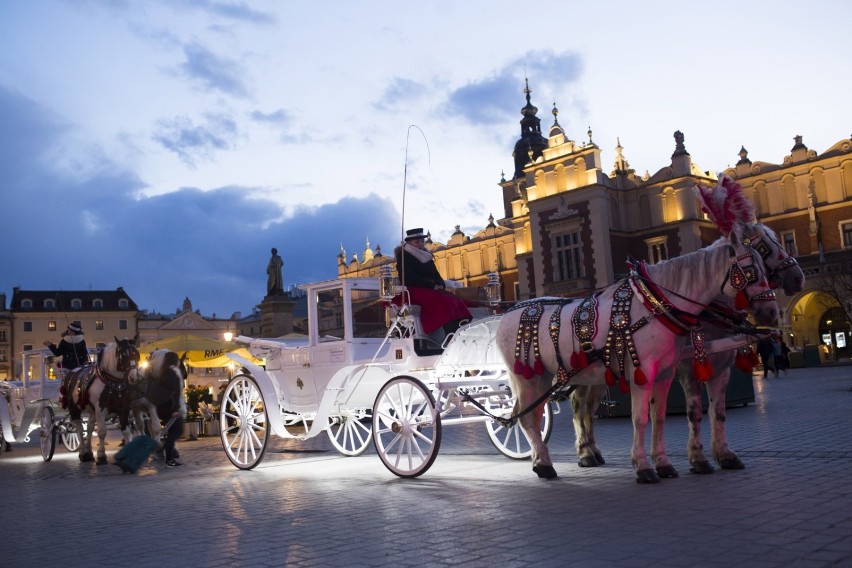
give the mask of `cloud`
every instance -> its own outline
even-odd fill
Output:
[[[449,114],[476,124],[505,124],[506,116],[513,112],[519,101],[519,91],[523,88],[525,75],[537,89],[548,90],[555,94],[565,89],[579,78],[582,68],[582,63],[579,55],[568,52],[556,53],[550,50],[531,51],[509,63],[486,78],[478,81],[471,82],[451,92],[445,107]]]
[[[371,104],[373,108],[380,111],[395,110],[399,109],[422,97],[426,96],[430,89],[426,85],[407,79],[400,77],[395,77],[385,89],[378,101]]]
[[[9,118],[5,137],[0,138],[0,173],[4,182],[3,222],[0,227],[0,267],[0,290],[9,294],[15,285],[25,289],[114,289],[121,285],[142,309],[171,313],[187,296],[204,315],[228,317],[237,310],[246,314],[265,296],[265,269],[271,247],[277,247],[285,262],[285,285],[337,278],[336,261],[341,244],[360,254],[368,238],[374,247],[383,244],[387,255],[398,238],[400,219],[393,202],[373,194],[362,198],[349,197],[314,208],[299,206],[286,213],[272,200],[257,197],[267,188],[227,186],[205,191],[195,188],[177,188],[173,193],[139,198],[139,190],[146,185],[141,175],[108,162],[107,152],[96,153],[104,161],[83,179],[68,176],[43,158],[46,154],[61,153],[69,125],[32,101],[0,86],[0,114]]]
[[[233,2],[218,2],[207,0],[182,0],[179,4],[185,7],[195,9],[229,19],[251,23],[266,24],[276,23],[277,19],[274,15],[249,8],[245,3]]]
[[[184,116],[160,121],[157,131],[153,136],[154,140],[158,142],[164,147],[178,155],[185,164],[194,168],[199,161],[207,161],[212,159],[214,151],[231,149],[237,134],[237,124],[230,116],[222,114],[205,114],[206,124],[197,126],[189,117]]]
[[[241,66],[235,61],[219,57],[198,43],[192,43],[182,46],[186,61],[179,66],[182,74],[186,77],[201,84],[204,90],[216,90],[226,94],[243,98],[247,96],[247,90],[241,78]]]

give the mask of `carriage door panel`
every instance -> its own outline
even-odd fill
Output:
[[[314,385],[313,373],[310,361],[310,352],[308,348],[282,349],[280,360],[280,369],[276,371],[270,369],[278,379],[278,386],[284,402],[284,409],[294,412],[303,413],[315,412],[318,404],[317,390]]]

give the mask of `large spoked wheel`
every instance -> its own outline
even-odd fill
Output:
[[[430,468],[437,456],[441,440],[441,421],[435,410],[435,400],[430,391],[417,379],[402,376],[392,379],[383,386],[376,399],[373,410],[373,439],[375,448],[385,466],[395,475],[405,478],[414,478],[424,473]]]
[[[532,454],[532,446],[528,437],[516,420],[512,426],[507,427],[494,420],[489,420],[486,424],[488,435],[494,446],[504,455],[512,459],[528,459]],[[512,415],[516,399],[514,395],[504,394],[489,397],[484,405],[493,415],[507,418]],[[547,443],[552,432],[553,424],[551,402],[545,404],[541,427],[542,440]]]
[[[372,418],[372,412],[369,408],[347,412],[330,418],[327,433],[332,445],[342,454],[348,456],[360,456],[366,449],[372,440],[373,433],[371,428]]]
[[[54,422],[55,416],[53,409],[49,406],[45,406],[41,414],[40,431],[39,437],[41,453],[44,461],[50,462],[54,454],[56,443],[56,431]]]
[[[236,467],[246,470],[254,468],[262,459],[268,445],[269,433],[269,423],[263,397],[254,378],[246,375],[237,375],[228,384],[224,392],[220,412],[220,435],[224,450],[229,459]]]

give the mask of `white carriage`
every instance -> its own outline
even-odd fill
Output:
[[[262,460],[272,434],[286,438],[307,439],[326,432],[335,448],[347,457],[363,454],[372,441],[385,467],[400,477],[417,477],[429,469],[439,452],[443,425],[482,421],[494,445],[509,458],[524,459],[532,452],[522,428],[492,419],[511,416],[514,403],[506,368],[494,342],[499,316],[490,308],[471,308],[474,319],[447,338],[427,336],[420,326],[418,306],[392,304],[396,291],[391,274],[386,271],[381,278],[358,278],[328,281],[303,286],[307,296],[308,333],[304,338],[256,339],[241,336],[234,340],[246,344],[253,356],[266,361],[263,367],[234,354],[228,355],[241,367],[223,392],[220,414],[220,435],[228,458],[238,469],[252,469]],[[488,287],[483,290],[491,307],[499,303],[499,283],[494,274]],[[551,414],[559,408],[554,404],[547,404],[541,433],[548,438],[552,427]]]
[[[21,355],[21,374],[19,380],[0,382],[0,452],[5,451],[7,441],[13,443],[29,442],[33,431],[38,430],[41,453],[44,461],[50,461],[54,454],[57,436],[59,436],[67,450],[72,452],[78,450],[81,440],[67,414],[60,409],[59,401],[61,378],[61,371],[55,366],[52,353],[46,349],[25,351]],[[90,360],[96,355],[96,350],[89,349]]]

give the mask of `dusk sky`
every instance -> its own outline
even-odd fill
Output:
[[[444,243],[457,225],[470,236],[486,225],[489,214],[502,218],[501,171],[511,175],[526,76],[546,133],[554,101],[567,136],[585,142],[590,125],[609,174],[619,139],[634,170],[653,173],[670,164],[676,129],[684,132],[686,148],[700,168],[717,172],[735,163],[742,145],[753,161],[781,163],[799,135],[818,154],[852,133],[852,51],[847,47],[852,1],[742,2],[388,1],[233,2],[209,0],[129,1],[0,0],[0,289],[10,300],[13,287],[38,290],[125,289],[141,309],[173,314],[187,296],[204,316],[247,315],[266,293],[265,269],[272,246],[284,257],[284,287],[336,277],[336,258],[342,244],[349,259],[369,244],[391,255],[405,228],[423,227]],[[408,141],[408,167],[403,228],[403,191]]]

